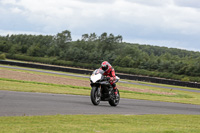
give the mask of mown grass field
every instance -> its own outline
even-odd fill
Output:
[[[62,132],[71,133],[78,133],[82,132],[87,133],[110,133],[114,132],[121,133],[162,133],[200,133],[200,115],[162,115],[156,114],[158,115],[64,115],[42,116],[22,116],[4,117],[0,117],[0,133],[38,133],[42,132],[49,133],[58,133]],[[18,80],[2,78],[0,78],[0,90],[19,91],[32,92],[53,93],[64,94],[85,95],[89,95],[91,88],[89,87],[66,85],[55,84],[39,82]],[[163,92],[172,92],[176,95],[164,95],[158,94],[137,92],[125,90],[120,90],[121,97],[125,98],[142,99],[157,101],[162,101],[184,103],[195,104],[200,105],[200,94],[198,93],[183,91],[173,90],[169,90],[157,87],[150,87],[139,85],[132,85],[124,84],[120,83],[120,85],[142,89],[157,90]],[[13,70],[16,71],[21,71],[29,73],[34,73],[40,75],[45,73],[34,72],[30,72],[22,70]],[[81,80],[89,80],[84,78],[78,78]],[[44,74],[47,75],[53,75],[51,74]]]
[[[62,132],[67,133],[200,133],[200,115],[56,115],[54,116],[30,116],[4,117],[0,117],[0,132],[3,133],[58,133]]]

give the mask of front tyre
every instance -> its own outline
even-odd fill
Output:
[[[118,90],[117,88],[118,96],[119,97],[114,97],[114,98],[109,100],[109,104],[112,106],[117,106],[119,103],[120,99],[120,95]]]
[[[91,100],[94,105],[99,105],[101,98],[101,97],[98,93],[98,87],[92,87],[91,94],[90,93]]]

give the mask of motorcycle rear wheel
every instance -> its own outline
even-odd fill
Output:
[[[91,100],[94,105],[99,105],[100,101],[101,101],[101,97],[99,96],[98,95],[98,88],[96,87],[92,87],[91,94],[90,93]]]
[[[111,99],[109,100],[109,104],[112,106],[117,106],[119,103],[120,99],[120,95],[118,90],[117,89],[118,94],[118,98]]]

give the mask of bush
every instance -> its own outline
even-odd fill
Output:
[[[191,80],[187,77],[185,77],[180,80],[184,82],[189,82]]]
[[[6,55],[4,54],[0,54],[0,60],[5,60],[6,59]]]

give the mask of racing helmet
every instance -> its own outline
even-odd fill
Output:
[[[106,71],[105,72],[111,67],[110,63],[107,62],[107,61],[103,61],[105,62],[102,62],[101,66],[102,70]]]

